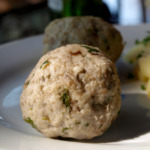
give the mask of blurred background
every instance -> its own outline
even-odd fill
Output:
[[[81,16],[90,15],[97,16],[102,18],[106,21],[112,24],[127,25],[136,25],[144,23],[150,23],[150,0],[0,0],[0,44],[26,37],[43,33],[45,28],[49,22],[57,18],[69,16]]]

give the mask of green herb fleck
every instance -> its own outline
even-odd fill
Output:
[[[118,116],[120,113],[120,109],[118,112]]]
[[[136,45],[140,43],[141,42],[137,39],[136,38],[135,43]]]
[[[86,50],[87,48],[89,53],[95,52],[99,52],[99,50],[92,48],[91,47],[82,45],[82,47],[86,48]]]
[[[141,53],[137,55],[137,59],[141,58],[143,55],[144,51],[141,52]]]
[[[102,123],[99,127],[99,130],[102,126]]]
[[[147,44],[150,40],[150,36],[149,36],[145,38],[144,38],[142,42],[143,42],[144,45],[148,45]]]
[[[143,90],[147,90],[146,89],[145,85],[141,85],[141,89]]]
[[[62,131],[63,133],[70,128],[66,127],[62,129]]]
[[[89,123],[86,123],[85,126],[88,127],[89,125]]]
[[[131,73],[129,73],[127,77],[129,79],[133,79],[134,77],[135,76]]]
[[[70,99],[69,92],[66,88],[65,91],[62,96],[61,98],[63,103],[64,105],[65,103],[65,105],[69,110],[70,112],[71,110],[70,103]]]
[[[81,122],[77,121],[79,122],[74,123],[77,125],[81,124]]]
[[[30,124],[32,124],[30,125],[34,128],[36,128],[35,124],[34,123],[29,116],[28,118],[24,119],[24,121]]]
[[[42,120],[50,121],[49,117],[43,117]]]
[[[134,63],[133,60],[130,60],[129,63],[132,64]]]
[[[137,59],[141,58],[142,56],[142,54],[138,54]]]
[[[147,44],[150,40],[150,36],[148,34],[148,36],[141,40],[142,41],[137,40],[136,39],[135,44],[140,44],[140,43],[146,46]]]
[[[47,60],[40,66],[40,70],[43,66],[44,65],[49,63],[49,61]]]
[[[28,86],[30,82],[30,80],[25,84]]]

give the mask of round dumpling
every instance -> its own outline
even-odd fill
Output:
[[[98,136],[102,135],[105,131],[112,123],[116,118],[120,109],[121,102],[120,91],[120,84],[114,63],[101,52],[98,48],[85,45],[73,44],[63,46],[47,53],[41,58],[25,82],[22,94],[21,95],[20,103],[23,115],[24,120],[29,123],[35,128],[46,136],[53,138],[61,136],[66,138],[85,139],[89,139]]]
[[[120,56],[122,52],[124,45],[122,37],[119,31],[110,24],[104,21],[100,18],[99,17],[85,16],[77,16],[73,17],[68,17],[54,20],[46,27],[44,35],[44,53],[59,47],[62,46],[69,44],[75,44],[73,43],[80,44],[84,44],[89,45],[100,48],[103,52],[105,54],[115,62]]]

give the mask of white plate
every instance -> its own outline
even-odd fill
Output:
[[[120,114],[118,118],[114,124],[100,137],[90,140],[85,141],[81,141],[66,139],[49,139],[45,137],[36,131],[26,123],[22,119],[21,112],[19,104],[19,99],[21,92],[23,83],[31,70],[38,60],[42,54],[42,41],[43,35],[37,36],[13,42],[0,46],[0,150],[35,150],[46,150],[50,149],[61,150],[101,150],[110,150],[108,149],[117,150],[124,150],[128,149],[137,150],[150,150],[150,101],[147,97],[145,93],[140,88],[141,83],[135,82],[133,83],[128,81],[126,77],[131,68],[129,65],[123,62],[122,58],[118,61],[117,65],[121,80],[122,84],[122,93],[124,93],[122,96],[122,106]],[[125,52],[134,45],[135,38],[141,39],[146,35],[146,31],[150,30],[150,25],[142,25],[138,26],[125,27],[117,26],[117,27],[121,32],[124,38],[127,43],[125,48]]]

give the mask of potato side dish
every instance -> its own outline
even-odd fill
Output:
[[[146,37],[140,41],[136,41],[136,44],[129,52],[125,57],[126,57],[126,61],[127,60],[132,64],[134,65],[134,75],[141,81],[145,82],[146,84],[146,88],[149,99],[150,97],[150,36],[148,36]]]
[[[44,36],[44,53],[64,45],[69,44],[84,44],[94,46],[100,48],[103,52],[105,54],[115,62],[118,59],[122,52],[124,46],[121,34],[110,24],[97,17],[88,16],[86,17],[71,17],[59,19],[52,21],[46,28]]]
[[[146,83],[146,89],[149,99],[150,97],[150,54],[148,55],[144,55],[140,58],[139,59],[137,62],[137,63],[135,67],[135,71],[134,69],[135,74],[138,78],[140,80]]]
[[[69,45],[63,46],[47,53],[41,58],[25,82],[20,102],[24,120],[29,123],[40,132],[44,134],[45,136],[54,138],[59,136],[68,138],[83,139],[90,139],[101,135],[109,128],[112,123],[116,118],[120,109],[121,102],[120,91],[120,84],[114,63],[103,54],[102,51],[97,48],[81,44],[71,44]]]

